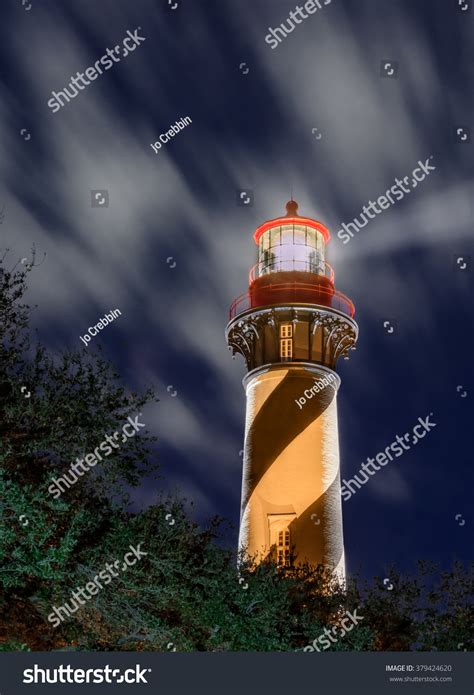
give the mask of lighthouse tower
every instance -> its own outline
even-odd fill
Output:
[[[247,397],[239,547],[248,556],[261,560],[271,555],[281,565],[303,564],[322,565],[336,572],[342,578],[345,573],[340,482],[337,407],[337,396],[340,380],[334,369],[340,356],[347,358],[350,350],[355,348],[358,332],[352,301],[335,289],[333,270],[326,261],[326,245],[330,238],[329,230],[319,221],[299,216],[297,203],[292,200],[286,204],[287,215],[266,222],[257,228],[253,238],[258,248],[256,265],[250,271],[248,291],[232,302],[226,333],[229,349],[244,356],[248,371],[243,382]]]

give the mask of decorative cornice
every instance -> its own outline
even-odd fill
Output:
[[[261,336],[266,326],[270,326],[278,347],[278,325],[283,312],[289,321],[296,323],[303,320],[309,323],[311,336],[322,328],[322,350],[321,359],[313,360],[315,364],[321,364],[333,368],[340,356],[348,359],[350,350],[355,348],[358,335],[358,327],[356,322],[345,314],[331,308],[300,304],[302,305],[283,305],[267,307],[241,314],[230,322],[226,329],[226,336],[229,347],[233,354],[238,353],[242,354],[247,363],[248,369],[252,370],[261,365],[254,364],[256,342],[261,340]]]

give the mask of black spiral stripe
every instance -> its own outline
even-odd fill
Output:
[[[301,410],[294,401],[302,396],[305,390],[315,385],[315,379],[310,377],[307,371],[302,369],[290,368],[286,375],[265,401],[256,415],[247,433],[246,442],[246,454],[252,457],[252,466],[246,482],[245,498],[242,499],[242,509],[245,507],[252,493],[265,473],[280,454],[290,443],[327,409],[335,395],[335,390],[332,386],[327,387],[306,403]]]

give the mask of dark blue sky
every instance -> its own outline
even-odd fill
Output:
[[[281,215],[292,188],[302,214],[319,219],[332,231],[327,257],[335,268],[337,287],[353,299],[360,330],[357,352],[340,365],[339,417],[342,477],[351,477],[365,461],[432,412],[436,428],[415,447],[381,471],[343,507],[347,567],[381,575],[391,562],[409,568],[418,557],[449,564],[455,557],[469,559],[472,546],[472,313],[473,301],[472,268],[455,264],[458,257],[474,259],[472,144],[455,142],[456,127],[472,127],[472,9],[462,12],[454,0],[334,0],[304,21],[273,51],[264,39],[269,29],[283,22],[297,3],[280,0],[178,0],[174,11],[166,0],[31,0],[2,3],[1,201],[6,204],[0,244],[21,259],[34,243],[47,260],[31,275],[29,300],[40,305],[34,319],[41,338],[52,351],[84,347],[78,337],[114,307],[123,314],[90,343],[99,342],[131,388],[156,384],[160,403],[146,412],[148,429],[159,437],[158,451],[168,489],[176,488],[194,502],[194,514],[199,521],[219,513],[238,525],[244,414],[243,361],[230,359],[223,336],[231,299],[246,290],[248,269],[255,262],[254,229],[264,220]],[[374,219],[346,245],[336,235],[340,227],[431,155],[436,169],[416,189]],[[83,72],[138,27],[146,40],[54,114],[47,104],[52,92],[63,89],[78,71]],[[184,115],[193,122],[155,154],[150,144]],[[109,191],[109,207],[91,208],[91,189]],[[146,484],[135,495],[136,504],[152,504],[157,490]],[[381,61],[398,62],[398,78],[381,77]],[[253,206],[238,206],[238,190],[253,190]],[[383,330],[386,319],[396,323],[395,334]]]

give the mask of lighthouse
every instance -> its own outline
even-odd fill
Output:
[[[326,246],[330,239],[329,230],[319,221],[298,215],[298,203],[292,200],[286,204],[286,215],[265,222],[255,230],[254,238],[257,248],[257,263],[250,269],[248,290],[232,302],[226,336],[230,351],[243,355],[248,370],[243,382],[246,395],[246,411],[239,546],[244,555],[259,561],[271,556],[279,565],[288,566],[308,563],[313,566],[322,565],[343,579],[345,572],[340,477],[337,402],[340,379],[335,370],[339,357],[348,358],[350,350],[355,349],[358,332],[352,301],[335,289],[334,269],[326,262]]]

